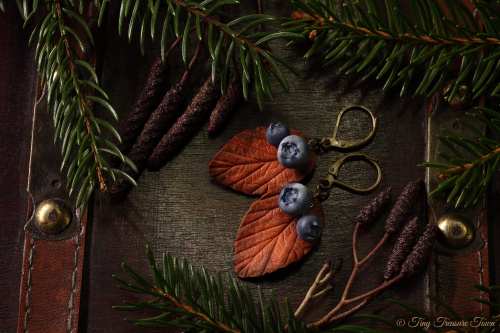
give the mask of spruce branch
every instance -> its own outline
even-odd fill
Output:
[[[500,84],[498,79],[500,72],[500,51],[499,47],[500,31],[494,23],[500,19],[500,9],[482,1],[472,1],[484,26],[483,30],[469,9],[461,2],[444,1],[444,6],[438,0],[408,0],[409,12],[405,12],[401,1],[385,1],[385,7],[373,0],[368,0],[363,4],[357,1],[347,0],[328,1],[316,0],[293,0],[292,3],[297,10],[290,21],[284,24],[283,31],[300,33],[314,42],[305,57],[319,55],[325,59],[324,67],[345,59],[347,60],[339,70],[345,73],[361,72],[371,68],[364,78],[385,79],[384,90],[397,86],[401,87],[400,95],[406,94],[409,84],[418,68],[426,73],[415,91],[414,96],[426,93],[431,96],[442,85],[449,76],[452,63],[460,61],[462,65],[457,74],[458,78],[451,90],[450,97],[454,98],[463,82],[469,82],[462,99],[475,99],[482,95],[488,88],[493,88],[493,94],[500,92]]]
[[[79,107],[83,113],[83,117],[87,134],[90,133],[92,138],[93,129],[90,123],[90,110],[88,105],[85,101],[86,97],[82,92],[84,90],[79,81],[74,55],[71,49],[66,31],[60,3],[55,3],[56,10],[58,17],[60,33],[63,41],[65,52],[69,58],[68,62],[69,66],[69,72],[73,80],[74,87],[79,96]],[[103,176],[101,167],[97,165],[96,170],[100,191],[105,192],[108,190]],[[89,148],[95,162],[99,164],[99,158],[96,153],[95,140],[90,140]]]
[[[441,36],[432,34],[424,35],[409,33],[400,34],[385,31],[381,29],[369,29],[362,26],[356,26],[346,23],[338,23],[331,17],[328,18],[328,23],[324,18],[317,15],[313,17],[306,13],[302,12],[294,12],[291,17],[295,20],[305,20],[313,23],[320,27],[326,27],[331,26],[349,30],[356,34],[365,38],[377,39],[381,39],[403,43],[414,42],[417,44],[438,45],[443,44],[447,46],[464,45],[472,44],[493,46],[500,42],[500,38],[486,37],[482,38],[476,37],[451,37],[445,38]],[[317,28],[309,32],[309,39],[314,39],[318,33]]]
[[[97,74],[88,60],[88,48],[95,44],[91,29],[83,17],[83,4],[81,0],[76,9],[73,2],[63,0],[55,1],[35,2],[33,8],[28,8],[28,2],[22,1],[21,8],[27,23],[38,14],[39,20],[32,33],[30,41],[37,39],[35,58],[37,62],[41,85],[46,86],[48,111],[52,112],[55,130],[54,145],[61,141],[61,151],[63,158],[60,171],[67,170],[67,186],[70,196],[76,193],[76,207],[84,211],[93,192],[97,187],[102,193],[107,191],[106,176],[115,179],[117,175],[122,175],[121,171],[110,167],[105,155],[118,156],[123,162],[135,168],[132,162],[123,156],[116,146],[103,136],[103,128],[119,139],[119,135],[111,124],[95,114],[95,105],[100,105],[118,121],[117,113],[107,101],[108,97],[99,85]],[[125,175],[132,183],[136,181]]]
[[[121,289],[137,294],[142,300],[133,301],[125,300],[123,305],[113,308],[124,311],[136,311],[146,309],[156,310],[159,314],[148,318],[129,318],[125,320],[139,326],[163,328],[171,327],[185,330],[230,332],[246,332],[250,330],[257,332],[284,332],[279,305],[272,291],[270,293],[270,301],[268,301],[259,286],[257,298],[253,296],[247,285],[239,283],[228,275],[224,284],[222,276],[219,272],[214,276],[209,275],[205,269],[199,270],[195,268],[184,259],[181,263],[166,252],[163,256],[163,261],[161,265],[156,262],[150,248],[147,246],[147,256],[152,272],[153,283],[149,282],[124,263],[123,268],[134,282],[130,282],[117,276],[113,276],[120,284]],[[307,332],[306,326],[298,322],[291,309],[289,303],[285,299],[286,317],[288,332]]]
[[[440,151],[439,155],[446,163],[429,161],[419,165],[424,167],[442,169],[438,173],[438,177],[442,180],[436,188],[428,195],[435,196],[446,192],[446,202],[455,202],[456,207],[462,206],[467,207],[471,204],[475,204],[482,199],[494,175],[500,167],[500,140],[486,137],[480,130],[469,121],[458,118],[457,122],[465,127],[470,135],[464,136],[450,130],[445,130],[446,136],[438,136],[439,140],[448,148],[450,155]],[[500,137],[500,114],[488,108],[479,107],[472,113],[466,113],[470,118],[477,120],[487,128],[496,138]]]
[[[228,332],[238,332],[238,331],[230,328],[226,325],[220,322],[215,321],[203,313],[195,310],[190,306],[180,301],[176,300],[176,298],[169,294],[165,292],[156,286],[152,289],[166,298],[171,301],[174,306],[182,309],[192,314],[202,320],[212,325],[216,328],[223,331]]]
[[[42,85],[47,87],[48,110],[52,112],[55,126],[54,143],[61,141],[63,160],[60,172],[66,172],[69,195],[77,194],[77,207],[84,211],[94,189],[99,188],[101,193],[107,191],[106,178],[122,177],[136,186],[135,180],[127,174],[110,166],[107,155],[115,156],[136,172],[137,168],[131,160],[122,154],[115,144],[104,137],[103,128],[120,141],[120,137],[113,125],[98,116],[94,111],[95,104],[104,107],[117,121],[117,114],[108,101],[108,97],[99,84],[98,76],[88,59],[88,47],[94,44],[92,30],[83,14],[84,0],[28,1],[16,0],[16,4],[25,26],[36,19],[29,43],[36,42],[35,56]],[[190,2],[179,0],[132,1],[122,0],[120,8],[118,27],[121,34],[127,17],[129,21],[127,34],[130,41],[135,31],[139,31],[140,47],[144,54],[148,29],[153,40],[161,29],[162,58],[165,62],[167,50],[167,41],[171,35],[182,45],[182,56],[187,68],[189,58],[190,32],[196,31],[199,40],[208,46],[212,60],[212,78],[221,75],[221,90],[225,91],[230,65],[240,63],[235,68],[240,72],[245,98],[248,99],[251,81],[255,86],[258,103],[262,109],[264,94],[273,99],[268,76],[273,74],[285,90],[289,90],[288,84],[278,63],[298,73],[289,62],[272,53],[268,42],[278,39],[299,39],[301,35],[287,32],[263,31],[254,32],[252,29],[265,23],[276,21],[276,17],[259,13],[233,18],[225,11],[227,6],[239,4],[237,0]],[[98,25],[102,23],[110,0],[93,0],[93,5],[99,14]],[[158,22],[160,10],[166,10],[164,22]],[[5,11],[4,1],[0,0],[0,10]],[[221,47],[225,42],[229,47]]]

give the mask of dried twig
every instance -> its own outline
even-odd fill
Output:
[[[403,231],[394,248],[386,269],[384,282],[380,286],[355,297],[350,296],[351,289],[361,266],[367,263],[369,259],[373,257],[392,235],[398,231],[404,221],[410,214],[420,191],[422,180],[420,179],[408,184],[398,198],[386,222],[385,234],[376,246],[362,259],[358,258],[357,249],[358,235],[361,228],[373,222],[382,212],[389,200],[390,188],[381,193],[364,208],[356,218],[356,224],[353,234],[353,248],[354,266],[341,298],[337,305],[322,318],[307,327],[320,327],[351,315],[359,310],[378,294],[392,285],[405,278],[412,277],[424,268],[431,253],[438,229],[436,224],[427,224],[423,233],[417,241],[418,233],[418,218],[413,219]],[[319,297],[332,288],[326,284],[332,274],[331,263],[327,262],[323,266],[297,311],[296,316],[301,315],[310,300]],[[346,311],[345,307],[352,305]]]

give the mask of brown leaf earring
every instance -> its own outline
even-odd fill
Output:
[[[320,202],[328,198],[331,187],[336,186],[355,192],[369,192],[376,188],[381,180],[381,170],[375,158],[359,153],[346,154],[330,166],[327,176],[319,182],[314,196],[300,181],[315,168],[317,157],[316,151],[332,148],[356,149],[366,144],[374,137],[376,129],[376,119],[369,110],[361,106],[351,106],[342,110],[338,116],[333,137],[309,140],[302,132],[289,129],[281,123],[272,124],[267,128],[263,127],[247,130],[233,137],[216,155],[209,165],[209,173],[221,183],[235,190],[251,195],[263,195],[260,199],[253,204],[243,218],[235,242],[235,270],[239,277],[256,277],[273,272],[301,259],[305,255],[319,242],[325,224],[323,207]],[[338,173],[343,164],[350,159],[364,159],[378,170],[378,178],[370,188],[359,189],[337,180]],[[372,119],[373,130],[365,139],[359,142],[346,141],[337,138],[341,118],[345,112],[356,109],[368,113]]]

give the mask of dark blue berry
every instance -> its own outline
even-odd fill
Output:
[[[268,142],[272,145],[277,147],[282,140],[283,139],[291,134],[290,129],[286,126],[279,122],[276,124],[271,123],[266,132],[266,138]]]
[[[306,212],[309,208],[312,201],[312,197],[311,193],[307,188],[307,187],[300,183],[293,183],[285,186],[282,190],[279,196],[278,202],[280,208],[284,213],[295,217],[300,216]]]
[[[321,235],[322,229],[322,222],[318,216],[310,214],[311,215],[305,215],[300,218],[297,223],[296,228],[298,236],[303,240],[307,242],[312,242],[316,240]]]
[[[308,142],[303,138],[297,135],[291,135],[284,138],[280,143],[278,147],[277,157],[280,163],[287,168],[294,169],[300,168],[304,166],[308,163],[311,152]]]

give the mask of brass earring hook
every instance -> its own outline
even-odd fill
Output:
[[[333,163],[329,168],[327,177],[320,181],[317,186],[317,192],[313,195],[320,200],[324,200],[329,196],[331,188],[335,186],[346,189],[353,192],[360,193],[364,193],[369,192],[373,190],[380,184],[382,176],[381,169],[378,163],[377,159],[368,155],[360,153],[353,153],[345,155]],[[364,159],[375,167],[377,171],[377,179],[373,185],[367,188],[361,189],[336,180],[340,169],[345,162],[350,159]]]
[[[336,123],[332,137],[326,137],[322,139],[311,139],[310,144],[314,150],[318,150],[319,147],[326,149],[333,147],[344,149],[354,149],[359,148],[365,145],[372,140],[375,134],[377,127],[377,119],[371,111],[367,108],[363,106],[359,105],[351,105],[341,110],[337,117]],[[361,141],[349,141],[337,138],[339,132],[341,119],[343,115],[347,112],[353,110],[360,110],[366,113],[370,116],[372,123],[372,131]]]
[[[331,143],[340,148],[349,149],[354,149],[363,146],[373,139],[377,128],[377,119],[369,109],[363,106],[359,105],[352,105],[345,108],[339,113],[333,135],[332,140],[334,141]],[[343,115],[347,112],[354,109],[359,109],[363,111],[369,115],[372,121],[372,130],[367,137],[362,140],[363,141],[356,142],[339,139],[337,137],[340,126],[340,122]]]

